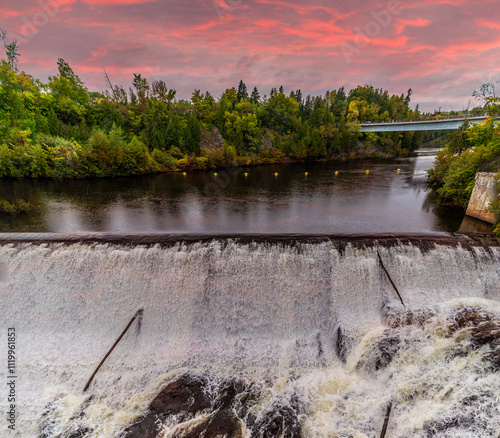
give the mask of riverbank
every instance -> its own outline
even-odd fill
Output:
[[[492,118],[480,124],[475,124],[464,130],[457,131],[443,149],[438,152],[433,168],[428,171],[428,183],[438,196],[441,204],[455,205],[466,209],[469,203],[475,183],[476,173],[481,172],[497,173],[497,188],[500,189],[500,127],[494,123],[496,119]],[[490,211],[496,215],[497,222],[494,231],[495,235],[500,235],[500,198],[490,204]]]
[[[51,179],[76,179],[135,176],[169,172],[188,172],[202,170],[215,170],[228,168],[325,161],[344,161],[367,158],[391,158],[410,155],[409,151],[389,145],[383,146],[377,142],[368,144],[358,139],[354,148],[325,156],[317,157],[287,155],[283,148],[269,147],[256,153],[239,155],[233,147],[226,145],[201,150],[199,157],[182,154],[176,147],[169,151],[154,150],[150,152],[142,142],[135,137],[128,143],[119,132],[113,131],[108,135],[97,130],[86,145],[58,138],[42,138],[36,143],[27,142],[21,145],[0,145],[0,177],[6,179],[32,178]]]

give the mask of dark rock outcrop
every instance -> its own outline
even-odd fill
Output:
[[[293,397],[289,405],[276,405],[261,419],[257,421],[255,418],[250,419],[251,433],[251,438],[274,438],[278,437],[285,438],[302,438],[302,427],[299,418],[300,405],[297,398]]]
[[[151,403],[148,410],[144,416],[137,422],[127,428],[121,436],[125,438],[156,438],[164,423],[168,416],[177,415],[181,422],[193,417],[196,412],[210,408],[211,404],[209,399],[204,389],[208,381],[203,377],[193,377],[188,374],[185,374],[170,382],[157,396]]]
[[[137,422],[128,427],[122,434],[122,438],[156,438],[168,418],[175,415],[176,422],[180,423],[190,420],[198,413],[207,410],[216,412],[207,420],[179,437],[196,437],[201,435],[193,435],[193,430],[204,430],[203,438],[215,437],[219,434],[237,438],[241,424],[237,417],[228,410],[232,405],[236,396],[245,389],[245,385],[237,381],[222,382],[214,388],[210,387],[209,380],[206,376],[193,376],[185,373],[169,383],[155,398],[151,403],[145,415],[139,418]],[[214,433],[223,430],[227,432]]]
[[[449,329],[451,335],[460,330],[465,329],[469,331],[469,338],[473,348],[479,348],[485,345],[489,345],[490,351],[484,355],[484,360],[490,363],[493,371],[500,371],[500,319],[496,316],[484,311],[483,309],[474,307],[465,307],[458,310],[450,320]]]
[[[190,427],[183,430],[182,429],[173,436],[175,438],[222,438],[243,438],[244,434],[244,426],[240,419],[232,412],[228,410],[221,410],[212,415],[205,421],[193,427]]]
[[[151,413],[167,415],[176,414],[185,414],[194,413],[209,408],[211,404],[205,389],[207,385],[207,379],[202,376],[198,376],[194,377],[188,374],[179,377],[167,385],[157,396],[151,403],[149,408]]]

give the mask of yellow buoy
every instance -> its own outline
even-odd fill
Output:
[[[335,176],[338,176],[339,172],[337,171],[335,171]]]
[[[398,167],[397,172],[398,173],[400,173],[400,169]]]
[[[217,175],[217,173],[215,171],[214,174],[215,178]]]
[[[244,176],[247,177],[248,175],[248,173],[244,173]]]
[[[183,175],[186,176],[186,172],[183,172]]]
[[[370,171],[368,170],[366,170],[366,174],[368,175]]]
[[[277,175],[278,177],[278,172],[277,172],[274,174],[276,178]]]
[[[308,176],[308,172],[305,172],[305,176]]]

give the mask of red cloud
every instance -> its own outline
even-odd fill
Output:
[[[209,90],[216,96],[224,87],[236,85],[242,77],[249,86],[257,85],[264,95],[265,88],[282,84],[289,90],[300,88],[306,93],[319,94],[328,89],[366,83],[398,93],[413,87],[415,100],[430,101],[431,92],[441,85],[450,102],[456,96],[469,96],[474,86],[482,82],[475,77],[489,69],[488,75],[497,70],[497,51],[500,46],[500,24],[493,19],[500,13],[500,2],[485,1],[480,8],[469,0],[400,0],[402,10],[391,15],[390,23],[369,27],[376,19],[375,14],[387,8],[391,0],[350,0],[331,7],[328,0],[256,0],[250,1],[212,0],[169,1],[165,0],[51,0],[61,8],[33,36],[21,41],[21,68],[43,80],[57,72],[56,63],[58,57],[66,59],[90,89],[105,88],[102,69],[103,64],[115,83],[128,87],[133,73],[142,73],[148,77],[162,78],[177,90],[180,98],[189,97],[194,88]],[[1,6],[2,29],[21,35],[27,20],[33,23],[34,13],[43,10],[37,0],[16,0],[16,7]],[[354,51],[348,58],[344,50],[348,46]],[[448,87],[449,77],[453,77],[455,87]],[[360,35],[363,31],[365,36],[359,45]],[[447,78],[442,74],[452,71]]]
[[[424,27],[429,26],[432,22],[429,20],[422,18],[418,17],[420,18],[412,19],[399,19],[397,23],[394,26],[399,34],[400,33],[401,33],[406,26],[417,27]]]
[[[476,24],[482,27],[487,27],[493,29],[500,29],[500,24],[498,21],[494,21],[482,18],[479,18],[475,20]]]
[[[80,0],[83,2],[82,3],[94,5],[112,6],[125,5],[141,4],[154,2],[157,0]]]

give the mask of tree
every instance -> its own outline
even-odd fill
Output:
[[[495,85],[492,81],[481,85],[478,91],[474,91],[472,95],[476,100],[480,100],[483,104],[485,109],[487,110],[490,115],[496,115],[500,114],[500,98],[496,98]]]
[[[170,109],[171,102],[175,100],[176,92],[176,90],[174,89],[170,89],[167,94],[167,96],[168,108]]]
[[[75,125],[81,122],[85,117],[90,106],[90,97],[88,91],[81,80],[74,72],[67,62],[60,58],[58,64],[59,75],[50,77],[48,86],[52,92],[53,100],[52,104],[57,115],[64,124],[71,125]]]
[[[241,79],[238,86],[237,97],[238,101],[240,101],[248,98],[248,94],[246,85],[245,84]]]
[[[191,102],[195,105],[195,107],[200,104],[203,100],[203,95],[202,95],[200,90],[196,88],[192,94]]]
[[[139,104],[144,105],[146,100],[147,95],[150,88],[146,78],[142,78],[141,74],[138,74],[138,75],[134,73],[134,78],[132,84],[136,90],[138,99],[139,100]]]
[[[7,43],[6,32],[0,28],[0,41],[3,41],[5,50],[9,65],[12,70],[17,70],[17,64],[19,60],[20,55],[19,50],[19,45],[17,41],[13,40],[9,43]]]
[[[195,155],[200,155],[200,150],[201,130],[197,118],[194,113],[191,113],[188,118],[185,132],[184,137],[186,150],[190,153],[192,153]]]
[[[253,91],[252,91],[250,99],[253,103],[258,104],[260,100],[260,95],[258,90],[257,87],[254,87]]]
[[[87,88],[78,76],[64,59],[60,58],[58,60],[58,65],[59,77],[49,77],[49,84],[54,94],[71,99],[80,105],[85,105],[89,103],[90,99]]]
[[[301,110],[302,110],[303,104],[303,99],[301,89],[295,90],[294,97],[299,104]]]
[[[173,147],[180,147],[180,141],[182,133],[182,117],[178,114],[172,114],[169,119],[169,121],[165,135],[165,144],[167,144],[167,148],[170,149]]]
[[[19,60],[20,55],[19,51],[19,47],[18,43],[15,40],[5,45],[6,53],[10,67],[14,70],[17,70],[17,64]]]
[[[238,100],[237,91],[234,87],[227,89],[226,89],[223,94],[220,101],[225,100],[233,109],[235,105]]]
[[[167,102],[168,94],[168,88],[163,80],[154,80],[151,85],[151,94],[153,98],[165,103]]]
[[[412,90],[413,89],[409,88],[407,93],[406,98],[405,96],[404,102],[408,107],[409,105],[411,100]]]

